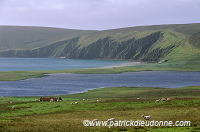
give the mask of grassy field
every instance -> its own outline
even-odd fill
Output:
[[[175,131],[185,132],[200,131],[200,117],[198,116],[200,113],[199,109],[200,107],[200,86],[190,86],[192,87],[174,88],[163,88],[141,87],[115,87],[90,90],[88,92],[69,95],[61,95],[63,102],[42,102],[36,101],[40,97],[0,97],[0,131],[71,131],[137,131],[141,132],[146,131],[164,132]],[[151,115],[153,120],[159,121],[163,120],[170,121],[191,121],[191,126],[183,127],[138,127],[127,127],[123,126],[117,127],[88,127],[83,126],[83,120],[90,120],[97,119],[101,121],[105,121],[109,118],[116,118],[116,120],[144,120],[140,115]],[[171,101],[167,101],[155,102],[155,100],[160,98],[171,98]],[[78,102],[78,104],[70,104],[73,102]],[[87,101],[83,101],[83,99],[88,99]]]

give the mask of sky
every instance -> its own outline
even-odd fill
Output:
[[[71,29],[96,30],[103,30],[137,26],[169,24],[200,23],[200,0],[0,0],[0,25],[7,25],[30,26],[34,26],[55,27]]]

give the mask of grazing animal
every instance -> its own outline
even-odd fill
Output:
[[[100,100],[97,100],[98,103]]]
[[[83,101],[89,101],[89,99],[83,99]]]
[[[78,104],[78,102],[72,103],[74,102],[70,103],[73,105],[74,104]]]
[[[148,120],[152,118],[151,116],[147,116],[141,115],[143,116],[140,116],[146,120]]]
[[[50,99],[50,102],[54,102],[54,99]]]
[[[160,99],[159,99],[154,102],[160,102]]]
[[[166,99],[164,98],[160,99],[163,101],[166,101]]]
[[[167,98],[167,101],[171,101],[171,99],[169,98]]]

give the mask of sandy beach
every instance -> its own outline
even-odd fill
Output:
[[[112,66],[104,67],[94,68],[96,69],[100,69],[98,68],[105,69],[113,69],[115,67],[119,67],[132,66],[144,64],[146,63],[140,62],[129,62],[127,63],[126,63],[118,65]]]

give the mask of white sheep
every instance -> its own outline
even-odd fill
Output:
[[[164,98],[160,99],[163,101],[166,101],[166,99]]]
[[[159,99],[154,102],[160,102],[160,99]]]
[[[97,100],[98,103],[100,100]]]
[[[89,101],[89,99],[83,99],[83,101]]]
[[[151,116],[147,116],[141,115],[143,116],[140,116],[146,120],[148,120],[152,118]]]
[[[167,101],[171,101],[171,99],[169,98],[167,98]]]
[[[54,103],[54,99],[50,99],[51,104],[53,101]]]
[[[70,103],[73,105],[74,104],[78,104],[78,102],[76,102],[72,103],[74,102]]]

